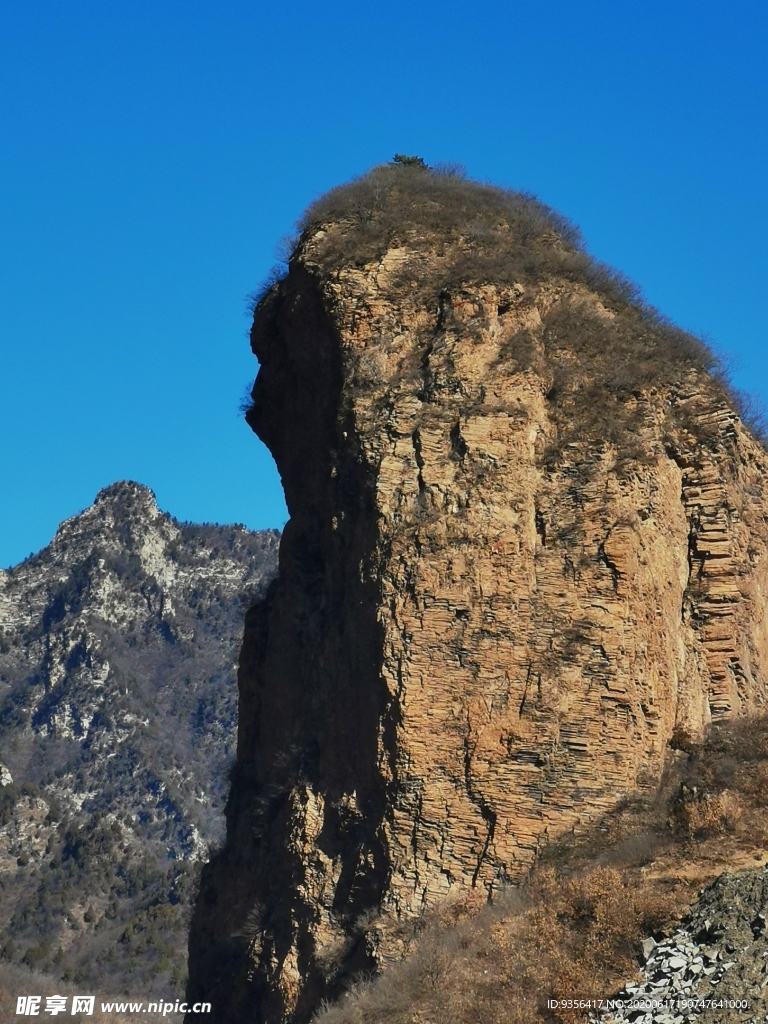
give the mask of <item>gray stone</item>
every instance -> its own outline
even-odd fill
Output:
[[[646,938],[642,943],[642,952],[645,959],[647,961],[651,953],[657,946],[656,941],[652,938]]]

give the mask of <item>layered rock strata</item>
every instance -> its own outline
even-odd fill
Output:
[[[241,661],[238,761],[228,811],[228,846],[205,873],[191,941],[191,996],[213,1000],[217,1021],[304,1022],[346,975],[381,964],[394,954],[388,924],[473,887],[488,894],[526,870],[541,846],[659,776],[671,737],[698,733],[710,720],[764,705],[768,653],[765,454],[739,420],[720,385],[692,362],[662,378],[622,387],[603,407],[595,355],[581,356],[583,330],[568,347],[568,324],[587,325],[600,346],[619,338],[608,363],[625,358],[620,340],[641,318],[585,285],[554,274],[510,283],[441,284],[454,241],[392,243],[373,259],[328,265],[342,228],[327,224],[306,232],[286,278],[266,295],[258,308],[251,341],[261,364],[249,422],[275,455],[291,516],[281,543],[279,579],[248,617]]]

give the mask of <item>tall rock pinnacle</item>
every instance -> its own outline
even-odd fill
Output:
[[[673,732],[698,733],[711,720],[765,704],[768,663],[766,454],[741,423],[705,347],[641,304],[628,284],[585,256],[575,230],[535,200],[416,168],[388,166],[328,195],[311,209],[287,276],[264,295],[256,311],[251,343],[261,365],[248,422],[271,449],[281,474],[291,517],[282,539],[279,577],[248,617],[240,667],[239,750],[228,811],[228,845],[206,871],[191,938],[191,996],[213,1000],[216,1022],[302,1022],[353,973],[387,962],[393,923],[472,887],[489,895],[527,870],[543,845],[659,777]]]

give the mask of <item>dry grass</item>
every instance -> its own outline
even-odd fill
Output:
[[[639,289],[622,274],[588,255],[579,228],[532,194],[473,181],[459,175],[426,168],[389,164],[378,166],[358,178],[329,191],[310,206],[297,226],[306,235],[332,224],[334,229],[315,241],[314,253],[327,273],[351,264],[364,265],[381,258],[391,247],[406,246],[410,255],[401,275],[390,287],[437,300],[439,295],[467,285],[492,283],[502,287],[551,280],[575,282],[598,294],[608,310],[634,309],[644,319],[645,329],[664,333],[681,356],[709,369],[717,362],[706,344],[675,328],[642,300]]]
[[[642,300],[636,285],[587,254],[579,229],[531,194],[500,188],[422,166],[385,164],[317,199],[298,225],[303,234],[296,245],[312,235],[312,260],[319,260],[322,274],[332,277],[344,266],[372,264],[393,248],[407,249],[408,257],[388,285],[391,293],[438,312],[446,295],[491,282],[499,288],[524,286],[527,301],[532,301],[541,287],[562,295],[547,313],[541,326],[508,338],[506,358],[524,371],[531,370],[552,383],[548,396],[559,437],[552,442],[549,461],[555,465],[567,445],[580,441],[588,454],[605,442],[616,448],[618,472],[629,471],[643,460],[641,392],[650,388],[674,388],[696,371],[714,375],[713,395],[730,402],[759,440],[764,440],[760,410],[727,382],[724,366],[704,341],[678,328]],[[291,260],[286,261],[253,297],[254,307],[269,295]],[[699,444],[711,443],[696,409],[688,419]],[[670,411],[671,436],[684,426],[685,413],[674,404]],[[472,328],[463,323],[460,330],[469,338]],[[600,301],[584,303],[587,292]]]
[[[583,1015],[567,1010],[549,1013],[547,999],[597,998],[634,971],[636,950],[643,938],[671,921],[674,905],[656,886],[637,886],[614,868],[601,868],[571,879],[561,878],[552,867],[537,871],[523,889],[500,900],[497,904],[448,926],[439,912],[421,924],[409,957],[372,983],[359,983],[338,1005],[326,1008],[317,1018],[317,1024],[384,1024],[412,1024],[413,1020],[441,1024],[530,1024],[534,1021],[577,1022]]]
[[[315,1024],[576,1024],[584,1019],[584,1010],[547,1008],[547,1000],[606,998],[637,972],[641,939],[670,932],[701,886],[727,868],[740,868],[764,858],[768,843],[768,718],[760,717],[721,726],[699,745],[678,734],[668,770],[656,794],[628,798],[582,836],[570,836],[546,851],[525,883],[490,906],[474,910],[470,901],[439,909],[414,927],[409,955],[372,982],[360,981],[340,1003],[322,1010]]]

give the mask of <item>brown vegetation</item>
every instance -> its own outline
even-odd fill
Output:
[[[638,969],[641,939],[669,933],[700,887],[728,867],[736,869],[765,859],[768,846],[768,716],[729,723],[714,730],[701,745],[685,740],[689,753],[671,752],[669,767],[660,787],[622,802],[595,827],[545,850],[525,884],[478,911],[471,901],[444,907],[416,924],[408,937],[409,954],[373,981],[360,980],[340,1003],[325,1008],[315,1019],[316,1024],[407,1024],[417,1021],[433,1024],[575,1024],[585,1019],[585,1011],[576,1007],[547,1008],[548,1000],[582,1000],[607,998]]]
[[[588,255],[579,228],[531,194],[471,181],[455,168],[428,168],[416,158],[399,158],[325,194],[309,207],[298,225],[304,239],[313,237],[313,258],[318,260],[323,274],[333,276],[343,267],[362,266],[379,260],[388,250],[402,248],[406,259],[389,287],[438,310],[444,306],[441,296],[482,284],[519,289],[516,303],[534,303],[534,292],[543,286],[551,290],[551,308],[541,328],[519,332],[508,341],[508,356],[524,371],[532,370],[552,382],[548,396],[560,435],[550,454],[555,462],[564,446],[575,441],[615,444],[620,452],[619,467],[637,457],[641,447],[630,442],[642,425],[643,410],[637,399],[643,388],[679,386],[693,370],[713,374],[727,399],[761,443],[765,438],[764,416],[753,398],[730,386],[724,364],[703,340],[677,327],[642,299],[639,289],[623,275]],[[284,249],[281,262],[250,300],[253,309],[283,276],[290,260]],[[671,425],[693,426],[697,442],[708,443],[697,415],[682,424],[685,410],[672,407]],[[598,297],[600,306],[583,300],[587,293]]]
[[[614,292],[616,301],[628,301],[636,296],[636,289],[617,274],[596,263],[584,251],[579,229],[532,195],[470,181],[455,173],[442,173],[419,167],[392,164],[376,167],[361,177],[330,191],[311,205],[298,226],[303,231],[312,231],[331,222],[337,226],[321,252],[325,269],[352,263],[363,264],[379,258],[390,248],[406,244],[415,253],[432,251],[436,234],[444,243],[463,242],[455,252],[444,251],[443,283],[448,286],[474,281],[512,284],[553,274],[597,283]],[[411,283],[416,283],[413,264],[408,268]]]

